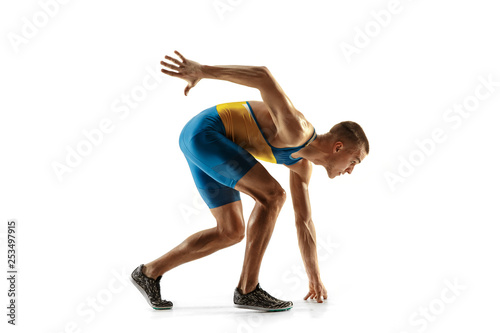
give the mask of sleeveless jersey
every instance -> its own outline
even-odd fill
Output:
[[[293,158],[291,154],[298,151],[309,144],[316,139],[317,135],[315,131],[308,141],[302,145],[297,147],[277,148],[272,146],[266,139],[250,105],[248,102],[235,102],[216,105],[216,109],[223,123],[226,132],[225,136],[246,150],[256,158],[265,161],[278,164],[293,165],[303,158]]]

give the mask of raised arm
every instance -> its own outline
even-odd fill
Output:
[[[188,83],[184,92],[186,96],[191,88],[192,88],[202,79],[213,79],[224,80],[235,83],[258,89],[276,124],[285,124],[296,116],[296,110],[293,105],[275,79],[267,68],[263,66],[241,66],[237,65],[221,66],[212,66],[202,65],[194,61],[187,59],[177,51],[175,51],[180,60],[165,56],[172,64],[161,61],[161,64],[169,69],[162,69],[162,72],[168,75],[186,80]]]

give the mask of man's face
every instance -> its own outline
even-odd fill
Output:
[[[359,149],[351,150],[347,149],[341,142],[337,142],[334,146],[332,155],[325,168],[328,174],[331,179],[346,173],[351,174],[353,171],[355,166],[360,163],[365,158],[366,154],[363,149]]]

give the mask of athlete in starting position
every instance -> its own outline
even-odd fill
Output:
[[[347,121],[336,124],[328,133],[317,135],[313,126],[293,105],[267,68],[258,66],[206,66],[185,58],[179,52],[175,51],[180,60],[165,55],[169,63],[161,61],[163,73],[186,80],[185,96],[202,78],[224,80],[258,89],[264,101],[236,102],[216,105],[203,111],[190,120],[182,130],[179,141],[180,147],[186,158],[197,188],[217,222],[217,227],[195,233],[169,252],[149,263],[136,268],[132,274],[132,280],[154,309],[170,309],[173,304],[161,298],[159,282],[163,274],[182,264],[208,255],[242,241],[245,235],[245,224],[240,197],[240,191],[255,199],[255,206],[248,220],[246,247],[241,276],[234,293],[234,302],[237,306],[270,311],[290,310],[293,302],[279,300],[266,293],[259,285],[259,272],[263,256],[273,231],[279,213],[285,201],[285,191],[256,159],[284,165],[290,169],[290,190],[292,197],[299,246],[309,281],[309,291],[304,299],[315,299],[320,303],[327,298],[327,292],[321,280],[317,257],[315,228],[311,216],[308,187],[314,164],[323,166],[331,179],[346,173],[351,174],[355,166],[361,162],[369,152],[369,143],[362,128],[355,122]]]

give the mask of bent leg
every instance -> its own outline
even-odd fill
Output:
[[[275,223],[286,198],[286,193],[276,180],[268,173],[261,163],[257,163],[248,173],[239,180],[234,188],[251,196],[255,201],[255,205],[248,222],[246,248],[243,267],[238,287],[243,294],[253,291],[257,285],[261,263],[266,249],[274,229]]]
[[[224,126],[214,107],[204,111],[190,121],[182,130],[179,140],[179,145],[185,156],[192,173],[193,178],[202,198],[206,202],[217,221],[217,227],[201,231],[189,237],[181,244],[163,256],[145,266],[145,274],[150,277],[156,277],[179,265],[205,256],[223,248],[241,241],[244,236],[244,221],[239,193],[234,186],[258,163],[250,153],[226,137]]]
[[[204,257],[217,251],[235,244],[239,242],[244,238],[245,230],[241,200],[239,200],[210,210],[217,221],[217,227],[201,231],[192,235],[170,251],[159,258],[145,265],[144,274],[149,277],[154,279],[168,271],[182,264]]]

